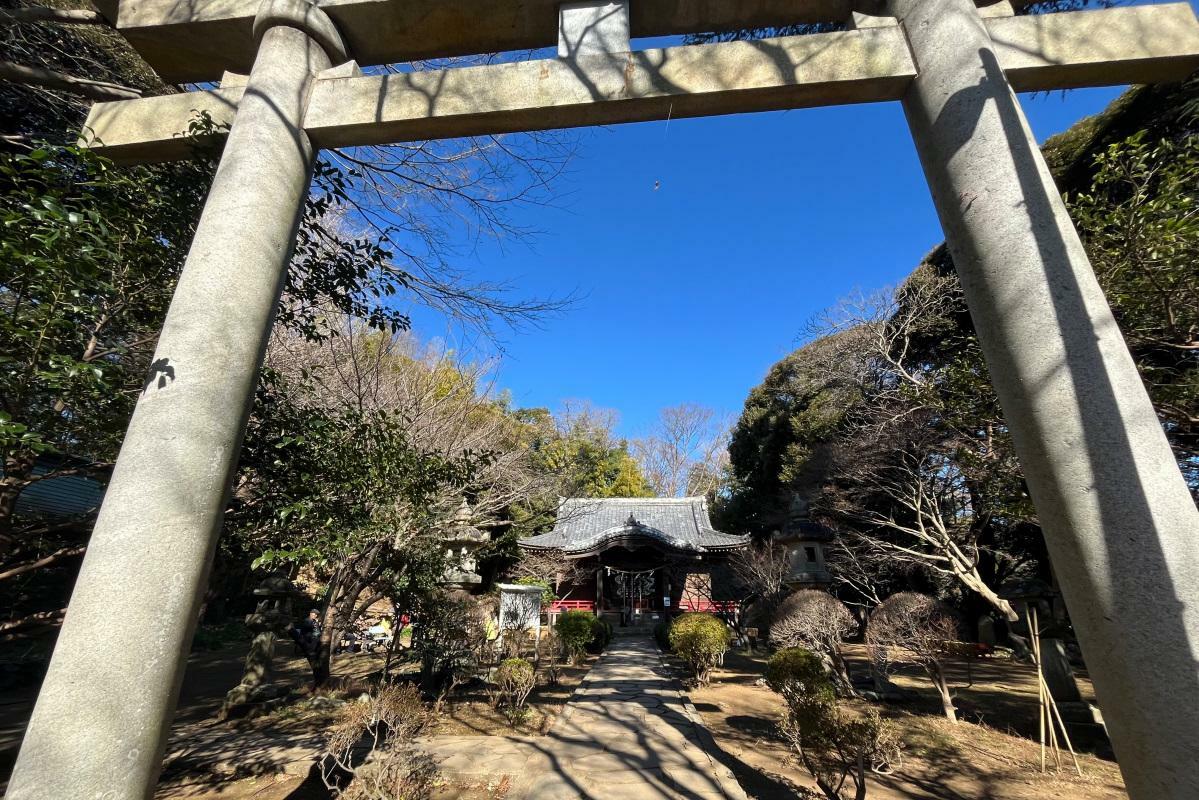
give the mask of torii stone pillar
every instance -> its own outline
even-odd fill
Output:
[[[902,101],[1007,423],[1010,427],[1061,586],[1087,662],[1129,792],[1137,800],[1192,800],[1199,797],[1199,774],[1194,764],[1199,732],[1199,517],[1135,366],[1018,103],[998,63],[988,32],[970,0],[888,0],[888,9],[902,24],[919,71]]]
[[[257,55],[155,353],[154,367],[129,426],[48,671],[14,769],[7,796],[13,800],[133,800],[152,797],[214,548],[217,540],[253,392],[311,178],[315,151],[301,127],[309,90],[317,73],[346,58],[339,34],[324,12],[299,0],[265,0],[255,20]]]

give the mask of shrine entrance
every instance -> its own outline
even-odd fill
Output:
[[[573,584],[562,587],[561,594],[569,599],[555,604],[558,610],[589,610],[617,625],[626,626],[660,621],[682,611],[727,611],[732,585],[713,585],[713,572],[719,572],[730,554],[749,545],[749,537],[722,533],[711,526],[705,498],[644,498],[566,499],[561,502],[553,531],[519,541],[520,548],[531,551],[554,550],[578,563],[577,573],[585,577]]]

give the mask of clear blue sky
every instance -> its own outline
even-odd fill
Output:
[[[483,247],[459,263],[483,279],[510,281],[529,295],[580,293],[580,301],[540,329],[506,334],[498,381],[519,406],[558,406],[563,399],[583,398],[620,411],[622,435],[639,436],[663,406],[698,402],[728,413],[739,413],[748,391],[762,380],[771,365],[794,348],[805,321],[855,288],[872,289],[897,283],[943,238],[899,104],[890,103],[687,120],[627,125],[584,131],[569,173],[559,180],[556,206],[521,208],[515,221],[542,231],[529,246]],[[1040,141],[1104,107],[1122,90],[1102,89],[1021,97],[1032,127]],[[413,315],[417,335],[462,343],[441,319],[419,309]]]

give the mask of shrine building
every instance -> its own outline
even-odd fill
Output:
[[[729,554],[749,545],[750,537],[721,532],[712,527],[705,497],[653,498],[562,499],[554,528],[550,532],[521,540],[518,545],[526,551],[559,551],[568,558],[581,561],[582,580],[560,587],[553,611],[586,610],[610,618],[613,624],[647,623],[683,611],[732,612],[736,607],[725,567]]]

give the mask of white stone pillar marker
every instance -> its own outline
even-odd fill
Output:
[[[1199,731],[1199,517],[1123,339],[1017,101],[1000,68],[984,24],[970,0],[887,0],[888,13],[901,20],[919,72],[902,102],[989,367],[1101,705],[1130,796],[1136,800],[1192,800],[1199,797],[1199,774],[1193,764]]]
[[[254,23],[258,52],[158,343],[153,369],[128,428],[46,676],[17,760],[7,795],[11,800],[137,800],[152,797],[236,463],[245,424],[311,176],[315,150],[300,126],[314,75],[347,57],[339,34],[326,14],[303,0],[265,0]]]

